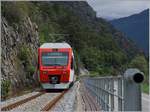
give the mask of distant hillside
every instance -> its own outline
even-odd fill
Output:
[[[25,87],[33,85],[35,82],[33,79],[33,74],[36,68],[37,64],[37,48],[42,44],[46,42],[61,42],[65,41],[71,45],[75,54],[76,70],[77,72],[81,65],[90,71],[98,71],[98,74],[102,75],[103,74],[113,75],[117,75],[119,71],[123,68],[138,54],[138,50],[135,45],[128,40],[121,32],[115,30],[108,22],[101,18],[97,18],[94,10],[89,6],[87,2],[83,1],[79,2],[44,2],[6,2],[3,1],[1,6],[2,12],[2,50],[2,68],[2,86],[3,96],[7,96],[9,89],[12,93],[17,91],[13,90],[20,90]],[[50,34],[68,34],[68,36],[55,36]],[[10,89],[7,85],[11,85]]]
[[[140,13],[132,15],[128,17],[117,19],[110,21],[115,27],[116,28],[121,31],[125,33],[129,39],[133,40],[137,45],[142,50],[148,55],[149,49],[149,9],[145,10]]]

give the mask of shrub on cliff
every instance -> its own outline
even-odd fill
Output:
[[[24,45],[22,45],[21,47],[20,45],[20,50],[18,54],[19,59],[21,60],[24,65],[25,63],[25,65],[29,63],[29,58],[28,60],[29,56],[29,52],[30,53],[28,48]]]
[[[2,80],[1,85],[1,95],[2,99],[5,99],[8,95],[10,88],[10,81],[8,80]]]
[[[27,75],[26,75],[28,79],[32,79],[32,77],[35,71],[35,67],[31,65],[28,65],[27,68]]]
[[[24,2],[14,2],[8,1],[10,2],[3,2],[2,5],[2,16],[4,16],[7,20],[9,23],[9,24],[18,23],[22,20],[27,16],[29,11],[28,8],[28,4]]]

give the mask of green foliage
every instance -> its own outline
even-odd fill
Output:
[[[28,4],[25,2],[14,2],[8,1],[10,2],[2,2],[2,15],[7,19],[10,24],[14,23],[18,23],[22,20],[27,16],[29,11],[28,8]]]
[[[111,68],[105,67],[97,67],[97,69],[96,71],[98,71],[100,77],[101,74],[101,76],[104,75],[110,75],[111,73]]]
[[[18,54],[18,57],[22,62],[24,66],[27,73],[26,72],[26,77],[30,79],[32,79],[32,75],[33,75],[35,71],[35,67],[31,64],[30,59],[30,55],[31,53],[29,49],[26,45],[22,45],[21,47],[20,45],[20,50]]]
[[[145,73],[145,75],[148,71],[148,66],[147,68],[148,64],[144,56],[140,55],[139,55],[135,57],[131,62],[129,66],[130,67],[138,68],[139,69]]]
[[[24,63],[26,64],[29,63],[29,58],[28,60],[29,56],[30,51],[29,53],[29,48],[28,48],[24,45],[22,46],[20,46],[20,50],[18,54],[19,59]]]
[[[118,75],[119,71],[113,67],[110,67],[98,66],[95,71],[90,71],[90,76],[92,77],[105,76],[113,75],[114,76]]]
[[[149,94],[149,85],[150,84],[144,83],[142,85],[142,91],[145,93]]]
[[[77,76],[76,79],[76,81],[80,81],[80,76]]]
[[[97,49],[93,48],[86,48],[82,50],[81,53],[81,57],[83,58],[81,58],[86,68],[92,71],[93,70],[94,70],[97,65],[98,67],[98,62],[97,64],[98,61],[97,52],[94,51]]]
[[[90,71],[90,77],[95,77],[100,76],[98,72],[94,71]]]
[[[46,42],[45,35],[43,33],[40,33],[39,37],[40,35],[39,41],[41,45]]]
[[[118,69],[122,66],[121,65],[125,63],[127,59],[125,55],[122,52],[118,51],[108,51],[110,52],[106,51],[102,50],[102,51],[95,48],[85,48],[87,49],[83,49],[81,52],[81,54],[82,60],[86,68],[93,71],[94,70],[98,71],[100,75],[101,74],[105,74],[104,73],[109,75],[109,73],[110,75],[112,71],[115,76],[114,72],[116,70],[114,70],[115,68]],[[113,65],[113,69],[111,69],[112,67]]]
[[[128,58],[125,52],[120,48],[118,46],[114,40],[113,33],[112,33],[114,29],[110,27],[109,23],[102,19],[99,19],[89,23],[86,19],[83,21],[81,16],[75,13],[74,12],[71,8],[67,8],[63,3],[59,2],[49,2],[51,3],[45,2],[2,2],[2,14],[8,21],[13,22],[11,23],[20,21],[25,17],[29,16],[30,17],[32,22],[34,22],[38,25],[39,37],[40,44],[42,44],[46,42],[60,42],[65,41],[69,43],[73,48],[75,52],[76,66],[76,71],[78,71],[78,66],[81,66],[82,62],[85,67],[86,68],[91,71],[96,71],[99,75],[105,74],[109,75],[111,74],[116,75],[121,67],[124,67],[128,62]],[[25,63],[29,63],[29,61],[28,56],[29,52],[28,48],[24,47],[21,47],[19,54],[19,59]],[[63,34],[68,34],[71,36],[54,36],[50,34]],[[28,70],[28,68],[25,68],[29,71],[33,69]]]
[[[2,80],[1,85],[1,94],[2,98],[3,98],[7,97],[10,89],[10,81],[8,80]]]
[[[27,78],[30,79],[31,79],[35,71],[35,67],[31,65],[28,65],[27,68]]]
[[[72,51],[74,52],[74,64],[75,72],[78,76],[79,74],[79,69],[81,66],[80,57],[77,51],[76,50]]]
[[[129,65],[129,67],[133,68],[137,68],[142,71],[145,75],[145,80],[146,78],[145,82],[148,83],[149,83],[149,74],[148,63],[144,56],[143,55],[139,55],[137,56],[132,60],[131,61]]]

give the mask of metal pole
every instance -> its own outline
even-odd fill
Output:
[[[140,111],[142,110],[141,106],[142,108],[141,101],[141,90],[140,83],[144,80],[144,76],[142,72],[141,72],[137,69],[130,69],[126,70],[126,71],[124,75],[124,111]]]

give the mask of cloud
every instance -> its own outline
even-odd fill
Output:
[[[93,8],[97,13],[97,16],[100,17],[106,18],[109,19],[119,18],[128,16],[133,14],[138,13],[148,8],[150,8],[150,1],[148,0],[87,0],[87,1]]]

